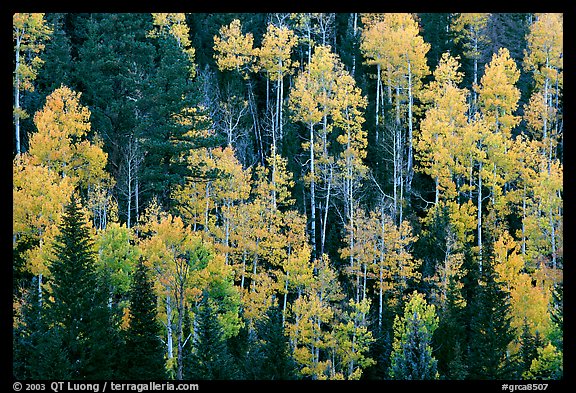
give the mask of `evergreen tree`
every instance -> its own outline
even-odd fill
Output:
[[[394,323],[394,341],[389,374],[392,379],[411,380],[438,379],[437,361],[432,355],[432,348],[431,343],[434,332],[438,326],[438,319],[436,315],[435,306],[427,304],[423,294],[414,291],[405,307],[403,317],[396,316]]]
[[[94,248],[89,228],[76,196],[73,196],[65,208],[61,224],[53,246],[54,254],[50,268],[51,295],[47,301],[47,317],[50,330],[54,329],[62,334],[60,348],[65,354],[71,368],[69,372],[72,379],[102,379],[111,378],[116,365],[116,350],[118,342],[113,316],[107,305],[107,292],[96,271]]]
[[[508,346],[515,336],[511,327],[510,304],[509,296],[506,291],[502,289],[502,284],[497,281],[492,259],[489,263],[485,263],[484,267],[469,305],[470,325],[470,332],[468,344],[468,356],[469,378],[474,380],[487,379],[502,379],[511,377],[511,371],[508,367],[511,363],[508,351]],[[490,250],[486,247],[487,255]]]
[[[200,303],[196,314],[195,327],[195,334],[193,342],[193,350],[187,363],[188,367],[184,372],[190,379],[215,380],[224,380],[237,379],[239,375],[239,371],[228,348],[227,342],[224,338],[222,328],[218,320],[215,312],[215,308],[211,301],[207,296],[203,296],[202,302]]]
[[[41,306],[37,286],[37,277],[33,277],[30,288],[24,294],[16,325],[13,330],[13,375],[17,380],[28,379],[69,379],[68,371],[70,367],[64,352],[60,349],[61,333],[59,329],[48,329],[45,316],[45,309]]]
[[[125,333],[124,359],[123,370],[126,378],[135,380],[146,379],[165,379],[166,375],[164,366],[163,345],[160,339],[160,327],[156,318],[156,298],[146,265],[141,258],[136,265],[129,294],[130,306],[130,315],[129,326]]]
[[[446,303],[440,314],[439,326],[434,335],[434,348],[437,348],[435,355],[438,360],[438,369],[439,373],[444,379],[457,380],[465,379],[467,375],[467,367],[464,357],[465,333],[465,303],[455,281],[451,277],[449,281],[446,297]]]
[[[196,164],[192,166],[188,159],[191,149],[216,146],[217,141],[209,130],[209,113],[200,107],[201,100],[199,83],[191,77],[190,70],[194,65],[189,56],[178,44],[177,39],[171,35],[160,35],[156,40],[157,47],[155,61],[155,71],[147,85],[143,87],[141,109],[146,115],[136,127],[136,135],[142,144],[145,153],[140,181],[147,186],[142,191],[142,197],[145,202],[153,195],[157,195],[162,206],[169,210],[171,202],[170,196],[174,186],[178,184],[183,185],[186,176],[200,177]]]
[[[290,353],[288,336],[285,333],[282,322],[282,313],[280,309],[276,307],[272,307],[267,310],[266,317],[257,324],[257,330],[261,339],[257,346],[258,346],[261,362],[259,369],[258,379],[275,380],[288,380],[295,379],[297,370]]]

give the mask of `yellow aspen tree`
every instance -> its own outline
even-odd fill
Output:
[[[254,38],[252,33],[243,34],[240,20],[235,19],[228,25],[222,26],[219,30],[219,35],[214,35],[214,58],[220,71],[228,70],[237,72],[246,82],[247,86],[248,103],[248,107],[252,116],[255,135],[257,146],[262,163],[264,163],[264,157],[261,132],[256,105],[256,100],[254,96],[252,82],[250,78],[250,73],[258,71],[257,56],[257,52],[254,46]]]
[[[357,208],[358,200],[357,196],[362,184],[368,173],[368,167],[362,162],[366,157],[367,133],[361,128],[365,120],[363,115],[367,104],[367,100],[356,86],[353,77],[344,71],[336,80],[336,90],[335,103],[332,116],[334,127],[341,132],[336,139],[341,146],[342,150],[336,163],[337,172],[335,178],[335,186],[337,193],[344,202],[344,214],[345,220],[343,224],[348,226],[350,230],[354,230],[354,213]],[[350,232],[350,246],[354,247],[354,234]],[[325,215],[324,226],[328,218]],[[352,258],[351,268],[354,264]]]
[[[458,195],[458,188],[455,182],[457,171],[454,147],[459,145],[462,139],[463,130],[467,123],[467,117],[466,90],[458,87],[463,78],[463,73],[459,71],[459,60],[444,52],[434,73],[434,79],[422,93],[422,100],[427,102],[429,106],[421,123],[415,146],[416,153],[420,166],[419,170],[433,178],[435,183],[435,197],[434,204],[438,204],[440,197],[449,200],[454,200]]]
[[[276,82],[276,97],[274,117],[272,126],[273,152],[276,147],[280,146],[283,138],[283,110],[284,92],[283,94],[284,77],[293,73],[293,68],[298,66],[298,62],[292,62],[291,57],[292,50],[297,43],[297,39],[293,31],[284,26],[277,27],[273,24],[268,24],[266,33],[264,35],[261,46],[255,50],[258,58],[259,69],[267,72],[267,82],[272,81]]]
[[[38,165],[29,153],[25,152],[15,157],[13,164],[13,206],[12,210],[13,218],[13,250],[19,249],[20,245],[28,243],[34,245],[23,252],[23,256],[26,262],[24,269],[38,278],[38,292],[41,297],[42,278],[49,273],[48,259],[50,255],[54,237],[58,232],[58,228],[65,205],[68,201],[74,189],[74,185],[71,178],[63,178],[56,172],[43,165]]]
[[[214,56],[217,65],[220,70],[235,70],[241,74],[246,80],[248,77],[248,73],[252,71],[253,66],[256,59],[253,45],[254,41],[252,33],[243,34],[242,31],[241,23],[238,19],[234,19],[229,25],[220,27],[219,35],[214,36]]]
[[[337,324],[333,330],[333,344],[329,350],[332,353],[330,379],[358,380],[362,377],[362,373],[364,369],[376,363],[373,359],[367,356],[371,344],[375,341],[370,330],[368,330],[368,321],[366,317],[370,308],[370,299],[366,298],[359,302],[350,299],[342,321]]]
[[[314,127],[322,122],[323,126],[320,139],[325,141],[324,137],[328,131],[327,119],[330,102],[330,84],[334,83],[333,69],[335,65],[335,54],[331,53],[329,47],[319,46],[315,50],[308,67],[297,75],[294,85],[290,92],[289,103],[292,113],[292,120],[303,123],[309,128],[309,135],[302,147],[309,150],[309,169],[305,181],[310,184],[310,210],[311,238],[313,258],[317,253],[316,239],[317,235],[316,226],[316,212],[317,208],[316,195],[317,174],[316,169],[317,153],[315,149],[317,134]]]
[[[562,106],[563,70],[563,15],[555,13],[536,14],[535,22],[531,25],[527,38],[527,48],[524,52],[524,69],[533,73],[535,89],[525,111],[530,128],[534,130],[536,137],[541,141],[543,154],[548,157],[549,167],[556,156],[556,148],[562,137]]]
[[[271,148],[272,166],[272,181],[275,182],[276,166],[276,149],[281,147],[283,136],[284,76],[289,75],[293,72],[293,67],[298,65],[291,62],[291,54],[293,47],[298,43],[293,31],[284,26],[278,27],[272,24],[268,24],[267,30],[263,38],[261,47],[254,50],[258,57],[258,62],[260,70],[265,70],[267,74],[267,87],[271,80],[276,82],[276,97],[272,119],[272,144]],[[275,204],[275,191],[273,191],[273,198]],[[267,97],[269,89],[267,88]]]
[[[14,206],[16,228],[20,228],[18,223],[33,219],[34,222],[28,222],[34,233],[32,240],[36,244],[29,252],[28,258],[30,266],[39,279],[39,288],[42,282],[42,274],[46,273],[46,258],[50,252],[47,240],[54,234],[65,202],[75,188],[90,196],[92,190],[100,187],[108,189],[112,188],[112,182],[106,170],[107,155],[102,149],[102,141],[96,137],[94,142],[90,142],[87,135],[91,126],[89,121],[90,111],[79,103],[80,95],[63,86],[47,96],[45,106],[34,115],[34,121],[38,131],[30,137],[30,147],[24,158],[15,161],[15,170],[14,197],[19,197]],[[30,212],[20,211],[26,205],[26,209],[30,208]],[[20,193],[27,194],[20,202]],[[15,238],[21,235],[18,229],[15,233]],[[27,177],[33,173],[32,179]]]
[[[376,129],[375,138],[377,143],[379,139],[379,127],[383,114],[382,110],[384,101],[382,78],[382,69],[389,64],[388,55],[385,46],[386,26],[383,22],[383,17],[373,19],[368,16],[376,14],[362,14],[361,18],[365,26],[362,32],[360,48],[366,60],[366,65],[376,65],[376,94],[375,103],[376,107],[375,112],[375,125]]]
[[[159,303],[159,314],[166,329],[166,341],[167,355],[169,363],[174,363],[174,346],[173,339],[175,334],[177,342],[177,353],[176,362],[178,379],[182,379],[182,347],[184,342],[182,324],[184,315],[185,305],[198,300],[202,292],[201,288],[191,288],[189,284],[193,276],[206,267],[211,255],[204,249],[202,237],[198,234],[191,231],[190,227],[185,225],[181,218],[161,211],[156,203],[152,203],[145,211],[138,229],[143,237],[140,243],[143,255],[155,276],[155,289],[162,299]]]
[[[420,92],[422,85],[422,81],[430,72],[427,63],[426,55],[431,45],[425,42],[420,34],[419,24],[413,15],[404,13],[405,14],[385,14],[384,23],[388,26],[387,35],[387,48],[391,54],[390,74],[389,78],[395,87],[396,122],[400,124],[400,104],[405,102],[407,114],[407,135],[405,139],[407,144],[406,178],[405,176],[406,194],[410,194],[413,175],[413,136],[414,110],[415,106],[414,99]],[[397,141],[400,149],[403,145],[401,138]],[[398,222],[402,222],[401,213]],[[402,187],[401,192],[400,200],[402,200]]]
[[[300,369],[300,373],[304,376],[309,376],[313,379],[326,379],[330,377],[331,360],[326,357],[326,352],[334,342],[332,327],[335,315],[334,304],[342,300],[343,296],[337,278],[337,274],[331,266],[331,261],[325,253],[321,258],[315,261],[315,274],[313,284],[306,288],[304,294],[292,302],[290,309],[290,321],[286,327],[293,353],[293,357]]]
[[[563,55],[563,15],[559,13],[537,13],[527,37],[527,48],[524,52],[524,68],[528,71],[533,72],[536,88],[544,90],[545,99],[547,103],[552,103],[551,95],[558,94],[559,90],[553,90],[562,86]]]
[[[89,109],[80,103],[81,93],[76,93],[67,87],[62,86],[47,97],[46,102],[42,109],[35,114],[34,121],[38,131],[31,136],[29,151],[39,165],[43,165],[58,173],[63,177],[70,177],[74,183],[84,190],[91,186],[95,186],[109,181],[109,176],[105,169],[108,155],[102,150],[103,142],[96,136],[93,142],[88,141],[88,134],[91,128]]]
[[[369,27],[361,47],[371,63],[377,65],[379,69],[378,76],[382,71],[384,83],[388,89],[388,100],[394,107],[394,125],[391,137],[391,148],[394,166],[393,184],[394,196],[394,215],[398,217],[398,223],[402,222],[402,204],[405,186],[406,193],[410,194],[413,175],[413,129],[415,105],[415,97],[419,94],[422,84],[422,79],[430,73],[426,60],[426,55],[431,45],[425,42],[419,33],[419,23],[412,14],[404,13],[385,13],[380,21]],[[402,121],[406,115],[406,135],[404,135]],[[380,90],[377,85],[377,101],[379,101]]]
[[[525,263],[519,249],[518,245],[507,231],[503,231],[499,236],[494,245],[495,270],[498,274],[498,280],[502,283],[505,290],[510,294],[511,302],[511,327],[515,329],[516,339],[511,344],[511,353],[518,353],[523,327],[527,325],[532,336],[537,332],[545,338],[551,332],[552,326],[548,305],[551,300],[550,286],[539,286],[537,275],[525,272]]]
[[[289,294],[295,292],[298,299],[302,296],[306,288],[310,287],[313,283],[314,278],[313,274],[314,270],[314,266],[311,260],[311,251],[306,234],[306,217],[294,210],[288,210],[282,214],[282,221],[284,247],[286,247],[286,257],[282,262],[282,270],[283,274],[279,281],[281,285],[283,280],[283,301],[282,305],[283,325],[285,327]]]
[[[366,299],[367,289],[368,270],[378,257],[378,245],[379,224],[376,217],[371,214],[369,215],[359,207],[354,214],[355,220],[351,221],[347,224],[345,241],[348,246],[340,250],[340,256],[344,259],[349,259],[349,265],[345,267],[344,272],[352,278],[352,284],[355,294],[354,300],[358,303],[362,300]]]
[[[490,190],[489,196],[491,204],[490,219],[500,221],[506,206],[506,201],[503,197],[509,187],[507,183],[509,173],[514,166],[514,162],[509,153],[512,142],[511,134],[513,129],[520,121],[520,117],[514,114],[518,106],[518,101],[520,97],[520,90],[514,86],[518,80],[520,73],[507,48],[500,48],[498,52],[494,54],[491,61],[487,64],[478,89],[478,107],[488,128],[484,133],[481,147],[486,153],[486,165],[482,165],[482,169],[485,170],[484,183]],[[478,209],[479,221],[481,221],[482,210],[480,196],[479,198]],[[480,257],[481,259],[481,236],[479,236]],[[478,195],[482,194],[482,189],[478,185]]]
[[[13,37],[15,60],[13,84],[14,92],[14,103],[13,112],[15,131],[16,155],[20,154],[22,150],[21,135],[21,128],[20,119],[24,119],[29,116],[21,106],[20,100],[22,92],[27,91],[34,91],[34,82],[40,69],[44,62],[38,55],[44,49],[46,40],[50,39],[53,29],[46,23],[43,13],[15,13],[13,16]]]
[[[243,203],[248,199],[250,192],[250,175],[249,171],[245,171],[235,156],[234,151],[230,146],[223,149],[219,148],[213,149],[210,153],[211,162],[215,164],[215,169],[218,173],[217,178],[211,182],[212,193],[211,198],[218,213],[217,221],[222,222],[221,226],[214,225],[209,228],[209,232],[215,236],[223,246],[221,250],[224,255],[226,264],[228,265],[231,232],[235,231],[232,210],[233,206]]]

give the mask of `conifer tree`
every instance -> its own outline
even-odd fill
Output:
[[[115,367],[117,339],[113,316],[107,305],[107,292],[96,270],[93,240],[82,209],[78,201],[77,196],[73,196],[66,206],[53,247],[54,253],[50,268],[51,278],[51,296],[47,299],[49,329],[59,329],[62,335],[61,350],[64,351],[71,368],[70,373],[72,379],[103,379],[112,377]]]
[[[13,330],[13,359],[12,364],[14,377],[19,380],[28,379],[38,380],[43,379],[70,379],[69,371],[70,366],[64,352],[60,349],[61,329],[48,329],[45,309],[38,300],[39,296],[36,282],[39,277],[34,277],[22,300],[22,304],[15,316],[15,324]]]
[[[288,380],[295,379],[297,374],[296,366],[290,352],[289,343],[289,339],[284,330],[282,323],[282,312],[280,308],[276,307],[272,307],[267,310],[266,318],[257,323],[257,331],[260,337],[257,347],[260,361],[259,368],[258,379],[269,380]]]
[[[199,306],[195,318],[195,334],[193,342],[193,351],[188,362],[189,369],[185,370],[185,374],[191,379],[222,380],[237,379],[239,376],[239,371],[230,352],[221,327],[216,316],[212,302],[207,296],[203,296],[202,301]]]
[[[471,316],[470,321],[470,331],[467,356],[469,369],[469,378],[477,380],[482,379],[499,379],[511,377],[511,371],[508,367],[511,361],[508,357],[508,346],[515,336],[511,327],[510,304],[509,296],[500,283],[491,259],[489,263],[485,263],[485,268],[479,278],[468,308]]]
[[[124,376],[128,379],[138,380],[145,379],[164,379],[166,375],[164,367],[163,347],[160,337],[160,326],[156,318],[157,311],[156,306],[156,296],[153,290],[153,285],[149,276],[148,269],[140,257],[133,275],[129,293],[130,307],[130,313],[129,326],[125,333],[126,342],[124,347],[123,364]]]
[[[414,291],[404,309],[404,315],[401,317],[397,315],[394,321],[394,341],[389,374],[392,379],[411,380],[438,379],[437,361],[432,354],[431,344],[433,335],[438,326],[438,320],[434,305],[428,305],[423,294]]]

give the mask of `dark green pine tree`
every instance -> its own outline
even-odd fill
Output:
[[[30,379],[36,380],[45,379],[69,379],[68,371],[70,366],[64,352],[61,349],[61,330],[56,328],[50,330],[46,324],[45,311],[39,300],[36,277],[34,277],[30,288],[25,292],[19,322],[13,330],[13,372],[14,378],[19,380]]]
[[[229,380],[238,379],[239,375],[239,370],[229,350],[211,300],[204,294],[203,298],[197,310],[195,321],[195,334],[192,341],[193,345],[192,351],[189,358],[185,363],[184,375],[193,380]]]
[[[517,379],[521,379],[522,374],[530,369],[531,364],[533,359],[537,358],[538,354],[537,352],[537,348],[542,345],[540,336],[537,330],[535,336],[531,334],[528,323],[525,318],[522,328],[522,333],[520,339],[520,347],[519,360],[517,370]]]
[[[406,321],[407,335],[406,339],[401,344],[401,351],[397,352],[393,352],[393,359],[390,372],[394,379],[403,380],[421,380],[436,379],[437,367],[437,360],[432,356],[432,352],[430,346],[430,338],[423,329],[424,323],[418,316],[415,315]]]
[[[511,308],[509,294],[502,288],[502,284],[496,280],[497,274],[494,269],[491,244],[486,243],[483,252],[486,257],[482,272],[477,281],[475,290],[471,292],[472,296],[469,307],[470,325],[468,340],[468,353],[469,379],[477,380],[513,378],[514,359],[511,359],[507,351],[509,343],[514,339],[514,333],[511,325],[510,306]]]
[[[108,379],[113,377],[117,364],[116,350],[119,344],[115,318],[108,306],[106,287],[97,273],[93,242],[87,222],[76,196],[73,196],[66,206],[53,247],[54,253],[50,268],[50,282],[51,292],[47,302],[47,321],[50,328],[61,332],[61,343],[60,350],[64,352],[71,367],[69,373],[72,379]]]
[[[157,320],[156,298],[146,265],[140,259],[133,274],[129,295],[130,309],[129,326],[124,333],[125,341],[123,352],[122,374],[126,379],[137,380],[162,380],[166,378],[164,354],[164,349],[160,338],[161,328]]]
[[[391,356],[391,364],[388,373],[391,379],[400,380],[421,380],[438,379],[437,362],[432,352],[432,340],[434,332],[437,328],[438,322],[434,306],[427,304],[423,296],[415,291],[406,305],[402,316],[396,316],[394,324],[394,335],[393,350]]]
[[[451,277],[448,284],[448,289],[446,295],[446,301],[439,313],[439,325],[433,337],[433,346],[435,349],[435,356],[438,360],[438,370],[441,378],[451,380],[461,380],[466,379],[467,373],[467,367],[464,358],[464,352],[466,335],[465,326],[466,317],[464,303],[460,290],[457,288],[455,280]]]
[[[264,319],[257,324],[257,334],[260,339],[256,343],[254,350],[258,354],[255,370],[257,370],[255,375],[256,379],[267,380],[289,380],[296,379],[297,373],[296,366],[290,352],[288,335],[286,336],[282,323],[282,311],[277,307],[273,307],[268,310]]]
[[[72,71],[74,64],[72,60],[70,39],[65,30],[65,22],[66,14],[60,13],[47,13],[46,19],[53,29],[53,33],[50,40],[46,44],[42,58],[45,62],[38,75],[37,82],[37,89],[41,96],[42,103],[45,102],[45,97],[61,86],[62,84],[71,88],[76,89],[71,85],[72,79]]]
[[[190,150],[195,148],[213,146],[217,142],[209,134],[210,124],[207,111],[199,106],[201,89],[198,83],[191,78],[190,70],[193,65],[187,55],[179,46],[176,38],[171,35],[163,35],[153,40],[156,46],[155,71],[143,93],[141,109],[146,115],[136,129],[137,138],[142,144],[142,149],[146,152],[141,172],[141,182],[147,186],[142,191],[142,198],[144,202],[155,194],[164,208],[169,210],[171,201],[170,195],[173,187],[178,184],[183,184],[186,177],[195,175],[194,169],[187,160]]]

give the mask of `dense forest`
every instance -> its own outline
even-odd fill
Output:
[[[563,15],[558,13],[39,13],[13,14],[13,375],[15,379],[238,380],[431,380],[550,380],[563,378]]]

